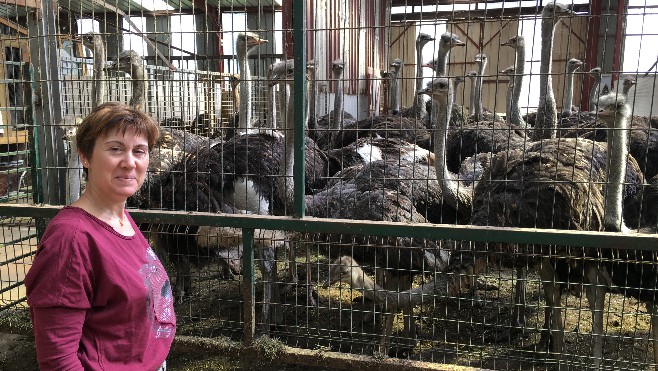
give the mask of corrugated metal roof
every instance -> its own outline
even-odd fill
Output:
[[[130,14],[154,11],[185,11],[198,10],[201,14],[202,10],[198,3],[226,10],[236,10],[259,7],[263,8],[270,7],[280,7],[283,0],[200,0],[195,6],[195,0],[162,0],[162,2],[170,6],[170,9],[163,9],[166,7],[157,5],[158,0],[61,0],[56,2],[58,7],[67,9],[75,13],[82,14],[113,12],[117,10],[126,14]],[[0,16],[8,18],[24,17],[27,13],[30,1],[22,0],[4,0],[0,6]]]

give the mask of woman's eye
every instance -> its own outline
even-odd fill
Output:
[[[111,151],[114,152],[120,152],[123,150],[119,147],[111,147]]]
[[[136,158],[141,158],[145,157],[148,153],[147,151],[142,149],[137,149],[139,150],[134,150],[133,152]]]

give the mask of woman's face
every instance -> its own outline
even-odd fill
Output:
[[[91,157],[80,155],[83,165],[88,169],[87,188],[92,189],[95,194],[109,201],[124,201],[138,190],[144,182],[149,160],[148,139],[143,135],[136,135],[135,130],[130,127],[123,136],[119,131],[111,132],[104,136],[97,138]]]

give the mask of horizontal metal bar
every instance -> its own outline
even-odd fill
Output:
[[[623,249],[647,250],[658,251],[658,234],[605,232],[523,228],[510,228],[464,225],[432,224],[410,224],[395,222],[315,218],[311,217],[297,218],[278,216],[218,214],[199,212],[138,210],[134,209],[129,211],[136,221],[167,224],[196,225],[293,231],[299,232],[392,236],[402,236],[422,238],[493,242],[516,243]],[[24,217],[35,217],[52,218],[62,206],[45,205],[5,204],[0,206],[0,215]]]
[[[19,304],[20,303],[26,301],[27,299],[28,298],[24,297],[12,302],[11,302],[6,305],[0,307],[0,312],[6,309],[8,309]]]
[[[24,111],[28,109],[28,107],[20,106],[16,106],[14,107],[0,107],[0,111]]]
[[[17,282],[4,288],[0,289],[0,294],[6,292],[7,292],[12,289],[19,287],[23,285],[24,281],[20,281],[18,282]]]
[[[21,260],[28,257],[32,255],[34,255],[35,251],[31,251],[28,253],[26,253],[15,257],[5,261],[0,262],[0,267],[7,265],[16,261]],[[36,237],[36,235],[32,236],[35,237]]]

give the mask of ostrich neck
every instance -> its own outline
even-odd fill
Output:
[[[624,115],[618,112],[616,115],[614,125],[607,135],[607,157],[609,173],[605,190],[605,210],[604,223],[607,230],[618,231],[625,228],[622,216],[623,194],[623,187],[628,159],[628,118]]]
[[[476,107],[476,93],[477,95],[476,89],[477,89],[475,77],[470,77],[471,86],[470,97],[469,95],[470,107],[470,115],[474,117],[475,117]]]
[[[444,200],[461,213],[468,212],[472,205],[471,193],[475,183],[469,187],[459,184],[456,175],[449,171],[447,165],[446,143],[453,102],[452,99],[452,90],[447,95],[448,101],[437,101],[437,121],[435,125],[434,152],[436,157],[435,168],[437,176],[437,180],[441,186]]]
[[[251,127],[252,111],[252,100],[251,96],[252,86],[252,78],[248,62],[247,53],[243,48],[238,48],[238,60],[240,72],[241,85],[240,90],[239,117],[239,132],[246,132]]]
[[[597,111],[598,101],[598,97],[600,86],[601,80],[601,76],[602,75],[598,74],[594,77],[594,82],[590,95],[590,111]]]
[[[508,83],[508,86],[506,94],[506,117],[509,122],[511,122],[512,112],[513,109],[512,100],[514,89],[514,77],[510,75],[510,79]]]
[[[422,53],[423,45],[417,44],[416,49],[416,72],[415,95],[414,104],[413,110],[417,118],[424,117],[427,113],[426,107],[424,103],[424,95],[417,93],[422,89],[423,85],[423,76],[422,57]]]
[[[525,68],[525,46],[522,45],[521,47],[517,48],[514,79],[513,87],[513,91],[510,103],[511,115],[508,120],[512,123],[522,128],[526,128],[526,124],[523,119],[520,108],[520,100]]]
[[[331,128],[333,133],[340,129],[343,109],[343,90],[344,88],[342,78],[342,73],[335,75],[336,83],[336,87],[334,103],[334,112],[332,126]]]
[[[309,98],[308,103],[307,112],[308,110],[307,121],[310,125],[309,126],[313,129],[315,128],[316,102],[316,83],[314,74],[309,74],[308,85]]]
[[[106,83],[105,72],[105,62],[107,58],[105,48],[102,41],[100,42],[94,42],[94,89],[93,108],[94,108],[105,102]]]
[[[552,85],[551,69],[552,59],[553,35],[556,23],[550,18],[543,18],[541,28],[541,37],[542,41],[541,50],[540,79],[540,92],[536,122],[532,137],[533,141],[538,141],[542,139],[555,138],[556,134],[557,118],[556,105]]]
[[[391,81],[390,97],[391,109],[394,114],[399,112],[399,71],[396,71],[393,75]]]
[[[475,108],[476,106],[475,113],[475,121],[481,121],[483,117],[483,113],[482,94],[484,74],[485,69],[486,65],[486,61],[481,61],[480,64],[478,74],[476,80],[477,88],[476,86]]]
[[[133,108],[140,110],[145,111],[146,107],[145,106],[146,80],[146,69],[142,66],[134,66],[132,71],[133,73],[131,77],[132,79],[132,96],[129,103]]]
[[[268,101],[270,109],[271,119],[271,124],[272,128],[277,128],[277,118],[278,114],[277,105],[277,98],[276,100],[277,92],[276,85],[279,85],[279,90],[284,86],[281,84],[271,84],[268,88]]]
[[[567,88],[564,100],[562,111],[562,117],[569,117],[571,114],[571,109],[573,100],[574,86],[574,76],[575,70],[568,70],[567,77]]]
[[[450,51],[450,47],[446,45],[440,45],[437,55],[437,69],[436,73],[438,77],[446,76],[447,72],[447,68]]]
[[[444,274],[438,274],[436,278],[413,289],[400,292],[385,289],[376,284],[359,266],[351,266],[351,277],[348,281],[352,288],[361,292],[367,298],[379,305],[385,306],[388,311],[392,311],[402,308],[419,305],[425,300],[432,300],[437,297],[444,297],[457,290],[461,286],[455,283],[459,278],[452,277]]]
[[[277,178],[277,186],[279,196],[286,206],[286,210],[292,210],[294,199],[294,184],[293,180],[294,156],[294,89],[290,84],[290,93],[287,106],[284,123],[284,147],[280,162],[280,172],[281,176]]]

